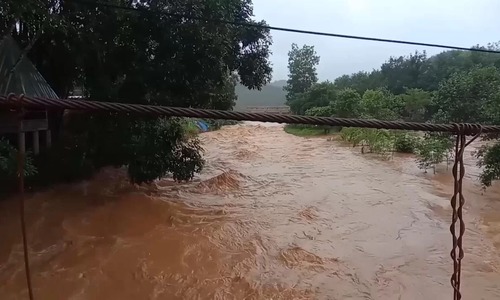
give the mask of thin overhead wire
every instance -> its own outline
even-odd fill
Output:
[[[143,13],[156,14],[160,14],[171,17],[196,20],[207,22],[231,25],[250,27],[286,32],[331,37],[379,42],[401,44],[420,46],[456,50],[490,53],[500,54],[500,51],[478,48],[471,48],[440,44],[389,39],[371,37],[359,36],[343,34],[323,32],[298,29],[270,26],[259,23],[240,22],[220,19],[208,18],[168,12],[159,10],[155,10],[129,6],[125,6],[108,3],[84,0],[71,0],[67,1],[86,5],[105,7],[115,9],[133,11]]]

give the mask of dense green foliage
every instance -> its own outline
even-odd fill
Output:
[[[328,105],[327,106],[313,107],[307,110],[306,109],[305,115],[308,116],[331,117],[330,116],[334,115],[334,111],[332,107]]]
[[[448,163],[450,157],[453,144],[448,135],[437,135],[429,135],[425,138],[420,141],[417,145],[417,162],[418,166],[426,172],[428,168],[433,168],[434,174],[436,171],[436,165],[446,160]]]
[[[331,106],[322,106],[318,107],[314,107],[309,109],[305,112],[305,115],[309,116],[328,117],[333,116],[334,112]],[[309,126],[317,130],[322,129],[324,134],[328,134],[333,131],[333,132],[337,132],[341,128],[324,125],[317,125],[315,126]]]
[[[0,32],[4,32],[17,21],[18,26],[12,28],[12,36],[23,47],[34,41],[34,45],[28,56],[60,97],[66,97],[75,86],[82,86],[86,95],[90,100],[222,109],[231,109],[236,101],[235,86],[239,83],[249,89],[259,89],[270,81],[272,71],[269,62],[270,33],[265,29],[209,23],[198,20],[183,20],[154,13],[141,13],[67,1],[33,0],[7,0],[0,3]],[[52,127],[57,130],[64,121],[63,132],[55,132],[58,147],[54,147],[54,154],[45,154],[51,163],[41,163],[50,167],[54,178],[74,177],[107,166],[127,166],[132,181],[140,183],[170,174],[177,180],[189,180],[203,165],[200,143],[195,139],[186,139],[186,133],[180,121],[175,119],[154,120],[112,115],[81,116],[72,114],[63,118],[62,111],[52,114]],[[253,20],[252,4],[251,0],[166,1],[142,1],[112,0],[113,4],[136,7],[151,11],[156,10],[202,17],[265,24]]]
[[[407,56],[391,57],[377,70],[370,72],[360,72],[339,77],[332,83],[327,81],[316,83],[308,78],[317,78],[305,74],[308,85],[299,85],[303,90],[290,89],[287,98],[294,112],[300,114],[357,118],[370,118],[384,120],[400,120],[416,122],[440,122],[447,123],[458,122],[492,124],[500,124],[500,55],[495,54],[461,51],[446,51],[428,58],[426,53],[415,52]],[[419,167],[426,170],[450,158],[452,145],[449,134],[427,134],[421,137],[412,133],[381,130],[344,128],[341,133],[341,138],[355,146],[361,146],[361,151],[382,154],[386,154],[393,151],[415,153]],[[500,179],[500,143],[498,134],[484,137],[491,142],[476,154],[483,169],[481,180],[484,185],[490,185],[493,180]],[[308,51],[308,56],[315,59],[302,59],[307,62],[310,70],[314,70],[319,60],[313,51]],[[293,62],[289,65],[290,77],[289,82],[301,82],[297,77],[301,74],[295,70]],[[293,45],[288,60],[292,62],[297,61],[297,47]],[[500,50],[500,42],[482,48]],[[303,49],[315,49],[310,46],[304,46]]]
[[[421,141],[421,139],[413,133],[411,132],[407,132],[395,131],[394,134],[394,151],[402,153],[415,153],[415,152]]]
[[[500,119],[500,73],[498,69],[494,67],[475,67],[468,71],[458,72],[453,74],[447,79],[442,82],[437,91],[434,101],[434,107],[437,111],[435,117],[437,121],[458,122],[479,123],[490,124]]]
[[[490,186],[494,180],[500,180],[500,141],[494,144],[489,146],[483,146],[476,154],[478,158],[480,158],[478,165],[481,167],[484,167],[484,171],[480,175],[481,182],[486,186]]]
[[[286,97],[287,103],[293,112],[303,114],[309,107],[304,107],[302,103],[305,101],[302,98],[301,94],[307,92],[318,81],[316,67],[319,63],[320,58],[317,55],[313,46],[303,45],[300,49],[297,44],[292,44],[292,48],[288,55],[289,56],[288,63],[289,74],[286,86],[283,89],[287,92]]]
[[[350,118],[360,116],[362,113],[361,101],[361,97],[359,93],[353,89],[349,88],[346,88],[341,90],[336,93],[336,98],[331,101],[330,103],[337,117]],[[333,90],[334,86],[331,87]]]
[[[361,146],[361,153],[372,153],[379,154],[385,156],[391,152],[394,147],[394,136],[392,132],[388,130],[380,130],[364,128],[344,128],[341,132],[341,139],[351,143],[353,147]]]
[[[304,114],[310,109],[315,107],[326,106],[334,99],[335,95],[335,91],[331,89],[331,85],[328,81],[324,83],[319,83],[312,86],[304,92],[296,94],[288,103],[292,112],[296,114]]]

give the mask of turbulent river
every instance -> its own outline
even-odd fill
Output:
[[[105,170],[90,181],[72,185],[58,186],[27,198],[27,217],[35,299],[389,299],[451,299],[450,277],[452,272],[449,198],[452,179],[444,169],[436,175],[426,174],[416,168],[412,157],[397,156],[387,161],[359,154],[359,150],[325,138],[301,138],[286,134],[280,125],[247,123],[200,135],[206,148],[207,168],[190,184],[175,184],[166,179],[147,186],[130,186],[121,170]],[[482,193],[476,179],[478,171],[470,154],[472,145],[466,155],[468,171],[465,184],[466,210],[465,258],[463,262],[462,285],[464,299],[500,299],[500,186],[495,186]],[[27,299],[16,198],[0,201],[0,299]]]

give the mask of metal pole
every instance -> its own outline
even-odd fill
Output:
[[[23,113],[22,108],[19,114],[18,129],[18,176],[19,198],[19,208],[21,227],[24,257],[25,269],[29,299],[34,300],[31,278],[28,247],[26,227],[25,214],[24,175],[25,177],[25,133],[23,130]]]

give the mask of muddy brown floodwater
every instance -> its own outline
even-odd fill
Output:
[[[425,175],[417,169],[411,157],[396,157],[388,162],[358,154],[359,150],[322,138],[300,138],[284,133],[281,126],[247,123],[202,135],[208,162],[207,168],[193,183],[177,185],[166,179],[149,186],[136,187],[128,184],[122,171],[107,170],[88,182],[67,186],[59,186],[32,196],[27,200],[27,217],[35,299],[392,299],[451,299],[450,278],[453,264],[449,256],[451,237],[449,232],[451,179],[449,175]],[[478,172],[471,157],[467,154],[466,217],[465,258],[463,262],[462,285],[464,299],[500,299],[500,187],[493,187],[483,194],[475,180]],[[27,299],[15,197],[0,202],[0,299]]]

